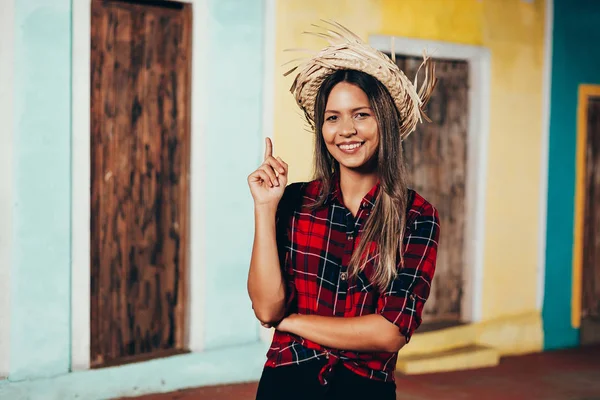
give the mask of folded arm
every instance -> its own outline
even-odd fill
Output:
[[[293,314],[281,321],[277,329],[281,331],[292,333],[326,347],[352,351],[372,351],[397,352],[409,341],[412,334],[420,324],[423,307],[429,295],[435,269],[439,236],[439,218],[436,210],[429,205],[412,223],[410,234],[405,238],[404,263],[398,266],[398,276],[379,296],[375,313],[357,317],[335,317],[312,315],[301,315]]]
[[[397,352],[406,342],[405,338],[400,333],[397,327],[380,315],[374,314],[358,317],[328,317],[313,315],[306,315],[292,314],[281,322],[277,328],[278,330],[295,334],[326,347],[355,351],[369,352]]]

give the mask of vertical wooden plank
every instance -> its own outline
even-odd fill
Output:
[[[137,151],[136,157],[132,162],[139,170],[131,171],[132,201],[132,211],[134,218],[131,235],[132,239],[132,246],[129,250],[130,254],[130,273],[128,279],[129,291],[127,300],[129,337],[128,348],[128,354],[139,354],[148,351],[151,347],[148,338],[144,336],[145,327],[150,319],[149,310],[150,306],[145,304],[151,301],[151,291],[146,276],[157,266],[146,257],[152,242],[156,241],[157,237],[152,235],[152,215],[145,209],[148,205],[153,206],[152,201],[156,201],[150,192],[155,183],[148,165],[153,165],[151,152],[156,150],[148,138],[152,124],[149,121],[149,115],[152,111],[151,107],[155,100],[151,95],[153,89],[147,79],[148,72],[159,73],[158,66],[149,61],[155,51],[155,43],[147,38],[146,33],[154,19],[153,12],[146,12],[140,11],[143,15],[140,28],[137,32],[136,39],[139,46],[137,52],[139,67],[136,82],[136,97],[131,109],[132,129]],[[156,29],[153,25],[149,29]]]
[[[404,151],[412,187],[438,208],[442,227],[435,280],[430,298],[424,310],[428,322],[456,321],[460,319],[460,310],[463,291],[465,212],[467,161],[468,93],[469,67],[466,61],[436,60],[436,72],[439,80],[426,112],[433,122],[419,125],[417,129],[404,143]],[[412,81],[422,60],[414,57],[397,56],[396,63]]]
[[[181,38],[178,46],[177,63],[177,70],[184,72],[177,75],[179,79],[178,85],[181,89],[177,96],[178,109],[182,111],[177,114],[180,139],[181,164],[180,183],[178,194],[180,205],[180,212],[178,226],[178,232],[181,237],[181,243],[185,244],[189,243],[189,224],[191,213],[189,200],[191,191],[190,184],[191,156],[191,104],[190,97],[192,82],[191,83],[192,60],[191,52],[192,46],[192,24],[193,12],[191,4],[185,4],[184,12],[180,14],[182,21]],[[183,348],[189,341],[189,325],[186,318],[186,312],[188,301],[189,263],[189,246],[179,245],[178,253],[180,268],[178,289],[177,287],[179,301],[176,302],[175,315],[176,325],[180,327],[175,338],[177,348]]]
[[[128,258],[128,249],[130,245],[129,231],[132,225],[130,197],[129,176],[134,165],[129,157],[136,152],[133,146],[136,134],[132,134],[130,113],[132,101],[133,83],[132,74],[135,69],[135,61],[131,50],[136,39],[133,34],[133,20],[136,14],[132,13],[128,10],[116,8],[117,24],[115,46],[115,63],[114,67],[115,83],[113,90],[116,95],[116,133],[111,139],[113,146],[110,150],[115,157],[112,167],[114,190],[113,194],[114,207],[110,212],[114,216],[116,225],[112,240],[114,258],[111,263],[111,291],[113,299],[113,305],[111,311],[111,345],[110,354],[112,359],[128,355],[124,347],[124,327],[126,323],[123,315],[126,308],[126,293]]]
[[[168,348],[173,346],[165,339],[163,331],[173,329],[163,312],[167,306],[160,289],[161,280],[169,271],[162,271],[166,267],[161,249],[164,245],[160,213],[162,204],[165,200],[160,189],[164,172],[160,164],[160,154],[164,132],[161,125],[157,122],[159,81],[164,72],[164,64],[159,61],[161,53],[160,42],[168,33],[158,22],[162,16],[149,11],[146,15],[141,40],[145,41],[142,70],[140,77],[138,91],[140,95],[139,114],[140,132],[137,136],[140,151],[134,185],[137,225],[135,237],[138,246],[133,256],[136,272],[132,283],[136,281],[140,289],[129,298],[129,306],[133,311],[130,316],[130,324],[135,327],[134,338],[134,347],[143,353],[154,346]]]
[[[129,79],[129,84],[127,88],[129,95],[122,111],[124,122],[123,131],[124,144],[121,148],[122,164],[123,171],[120,175],[119,186],[123,193],[123,205],[126,210],[125,243],[122,250],[124,267],[121,292],[123,296],[123,301],[119,310],[121,318],[118,324],[115,328],[124,339],[119,345],[120,358],[143,353],[152,350],[143,348],[136,339],[136,326],[132,322],[133,316],[138,317],[138,313],[130,308],[130,300],[132,293],[136,295],[140,292],[137,283],[137,278],[141,266],[135,262],[135,254],[143,245],[137,236],[137,232],[140,222],[138,216],[139,206],[136,202],[136,187],[138,183],[140,159],[143,155],[142,148],[139,144],[139,139],[148,128],[144,123],[144,112],[143,105],[145,101],[142,78],[143,72],[143,62],[142,58],[147,45],[144,41],[143,33],[145,28],[146,10],[142,9],[137,12],[128,8],[131,18],[131,37],[125,41],[129,50],[129,64],[126,73]]]
[[[187,260],[188,178],[189,172],[191,8],[168,3],[166,9],[157,3],[139,4],[115,1],[93,3],[92,54],[93,109],[92,190],[92,363],[96,366],[127,362],[185,350],[185,285]]]
[[[98,88],[102,69],[100,57],[100,32],[105,31],[103,14],[97,1],[91,1],[90,42],[90,157],[91,161],[90,170],[90,180],[91,192],[90,205],[91,209],[90,222],[90,317],[90,337],[96,339],[100,336],[97,313],[99,306],[99,285],[98,281],[99,267],[99,252],[94,247],[99,241],[97,215],[98,217],[100,207],[98,195],[99,194],[98,169],[96,162],[99,158],[97,154],[99,147],[99,125],[97,120],[101,120],[101,113],[96,105],[101,103],[100,97],[102,92]],[[90,340],[90,364],[98,363],[99,346],[100,340]]]
[[[107,209],[110,205],[106,199],[107,185],[112,177],[106,172],[106,165],[110,163],[110,156],[105,139],[114,134],[114,124],[113,117],[115,112],[114,91],[105,89],[114,87],[112,69],[114,61],[113,53],[115,36],[116,20],[115,15],[105,9],[101,1],[92,1],[91,40],[91,142],[91,178],[92,182],[91,243],[91,305],[92,309],[91,334],[93,339],[91,345],[91,364],[103,363],[103,355],[109,353],[109,343],[110,319],[102,317],[109,314],[111,303],[110,293],[104,290],[110,283],[105,280],[110,277],[110,265],[106,264],[107,257],[100,257],[110,251],[107,245],[107,235],[110,228]]]

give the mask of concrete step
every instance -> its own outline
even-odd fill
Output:
[[[477,341],[478,330],[476,325],[472,324],[466,324],[447,328],[420,333],[417,331],[412,337],[409,343],[400,350],[399,356],[423,355],[445,351],[468,346],[475,345]]]
[[[496,366],[499,362],[499,352],[492,348],[478,345],[471,345],[458,348],[426,354],[399,355],[395,370],[403,374],[418,374],[461,370],[479,368]]]

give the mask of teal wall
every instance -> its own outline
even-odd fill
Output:
[[[206,13],[201,19],[205,25],[193,29],[207,32],[204,54],[194,56],[199,70],[193,71],[193,80],[202,82],[204,109],[200,128],[193,132],[192,140],[201,140],[203,147],[199,154],[206,178],[205,198],[200,201],[206,208],[204,271],[205,286],[204,341],[205,351],[117,367],[71,373],[70,368],[71,168],[71,92],[72,0],[15,0],[15,58],[14,195],[15,199],[13,264],[11,272],[10,378],[0,382],[0,399],[28,399],[105,398],[173,390],[187,387],[259,379],[268,345],[258,341],[258,327],[246,290],[246,281],[253,236],[253,207],[246,181],[247,175],[259,165],[262,151],[262,110],[264,7],[263,0],[207,0],[206,6],[194,6],[194,13]]]
[[[11,273],[10,380],[18,380],[65,373],[69,370],[70,350],[70,134],[71,113],[70,88],[71,60],[70,0],[15,0],[14,89],[14,174],[13,264]]]
[[[184,388],[234,382],[254,381],[258,379],[264,363],[263,357],[267,350],[267,346],[258,342],[253,344],[200,353],[172,357],[116,367],[64,374],[56,377],[5,383],[0,382],[0,399],[5,400],[94,400],[134,396],[149,393],[168,392]]]
[[[544,304],[542,313],[544,324],[545,348],[550,349],[575,346],[579,343],[578,330],[571,328],[572,270],[574,219],[576,137],[576,114],[579,84],[600,84],[600,14],[600,3],[596,0],[554,0],[554,19],[550,119],[547,221],[547,236],[545,290]]]
[[[247,184],[247,176],[259,165],[262,148],[261,120],[262,116],[262,96],[264,12],[261,0],[211,0],[207,43],[209,47],[207,74],[208,103],[205,144],[206,170],[206,248],[205,285],[206,289],[205,348],[215,348],[234,343],[245,343],[258,340],[258,326],[252,310],[246,288],[247,276],[253,237],[253,203]]]

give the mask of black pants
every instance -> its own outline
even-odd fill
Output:
[[[395,384],[391,382],[383,382],[371,380],[357,375],[341,365],[335,367],[333,376],[329,380],[327,385],[322,386],[318,379],[318,373],[325,362],[316,360],[302,363],[298,365],[283,366],[275,368],[265,367],[259,383],[256,400],[366,400],[395,400]]]

